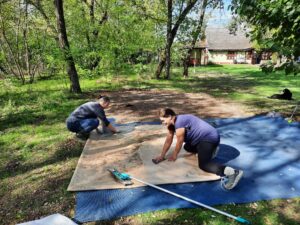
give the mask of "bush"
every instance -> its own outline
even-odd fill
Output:
[[[288,60],[290,61],[287,61],[275,66],[274,69],[275,71],[279,71],[284,70],[286,75],[291,74],[298,75],[296,74],[300,73],[300,64],[296,62],[292,61]]]
[[[263,73],[264,72],[266,74],[273,72],[274,66],[272,62],[270,61],[265,62],[267,63],[262,63],[260,66],[260,67]]]
[[[207,62],[207,65],[217,65],[217,64],[210,60]]]

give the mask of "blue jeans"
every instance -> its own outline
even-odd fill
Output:
[[[89,133],[93,130],[97,128],[99,125],[99,120],[96,118],[82,119],[80,120],[72,118],[68,118],[66,122],[68,130],[72,132],[76,132],[77,133],[82,132]]]

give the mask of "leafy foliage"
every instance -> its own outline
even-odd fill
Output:
[[[286,76],[287,75],[290,74],[298,75],[296,74],[300,73],[300,65],[297,63],[293,61],[289,60],[285,62],[284,62],[279,65],[274,66],[274,70],[276,71],[280,71],[281,70],[285,71]]]
[[[79,76],[84,76],[88,73],[92,73],[96,72],[101,75],[104,71],[112,69],[117,73],[128,64],[137,63],[138,59],[133,57],[139,57],[139,53],[147,52],[154,60],[154,56],[163,45],[163,32],[164,28],[160,25],[164,22],[164,3],[158,0],[140,1],[141,0],[131,1],[124,0],[120,1],[103,0],[101,1],[91,0],[64,0],[64,14],[71,53],[74,58],[78,71],[80,71]],[[14,0],[1,3],[1,14],[0,33],[5,32],[7,38],[12,49],[12,54],[8,50],[8,44],[4,43],[3,35],[0,35],[1,46],[0,51],[0,68],[1,74],[10,77],[20,66],[23,78],[23,84],[27,78],[25,50],[22,40],[24,40],[22,28],[23,29],[27,23],[27,33],[26,40],[28,45],[29,61],[33,66],[36,66],[35,75],[41,77],[46,77],[58,74],[64,71],[65,63],[58,44],[55,14],[53,1],[29,0]],[[25,7],[29,7],[26,12]],[[13,61],[13,57],[18,60]]]
[[[265,63],[260,64],[260,67],[263,73],[264,72],[266,74],[273,72],[274,66],[272,62],[270,61],[268,61]]]
[[[251,37],[262,42],[269,48],[276,48],[281,53],[287,56],[300,56],[300,37],[299,33],[300,27],[300,5],[298,0],[250,0],[246,1],[242,0],[232,0],[230,8],[234,14],[238,15],[240,20],[249,24]]]

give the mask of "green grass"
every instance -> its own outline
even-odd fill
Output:
[[[141,75],[137,75],[133,68],[118,73],[118,76],[112,76],[113,72],[97,75],[81,77],[80,81],[83,93],[79,95],[68,93],[69,84],[66,76],[58,75],[50,79],[40,80],[30,85],[21,85],[15,80],[0,80],[0,207],[0,221],[4,224],[14,224],[18,222],[34,219],[57,212],[64,214],[70,217],[74,216],[74,194],[66,191],[68,185],[83,147],[83,143],[76,141],[73,137],[65,128],[65,119],[72,110],[79,105],[95,97],[100,90],[115,90],[135,88],[144,89],[159,89],[174,90],[180,92],[203,92],[219,98],[225,98],[245,105],[250,110],[257,113],[266,112],[275,110],[285,115],[289,115],[295,105],[295,101],[286,102],[267,99],[266,97],[287,87],[292,91],[295,99],[300,99],[300,76],[286,76],[282,73],[277,73],[266,75],[260,72],[257,67],[246,65],[228,65],[222,66],[199,67],[190,69],[190,77],[185,79],[181,77],[181,70],[177,68],[172,69],[172,80],[160,80],[152,79],[153,68],[147,68]],[[299,197],[291,200],[281,200],[265,201],[250,204],[228,205],[218,206],[219,209],[248,218],[255,224],[297,224],[300,219],[296,212],[300,211]],[[144,224],[235,224],[233,221],[204,209],[191,209],[187,210],[166,210],[118,219],[119,223]],[[97,223],[98,224],[114,224],[113,220]]]

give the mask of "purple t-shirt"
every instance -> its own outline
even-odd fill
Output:
[[[184,142],[188,143],[192,145],[196,145],[201,141],[205,141],[213,143],[219,143],[220,139],[220,137],[218,131],[212,126],[203,120],[193,115],[189,114],[184,114],[182,115],[178,115],[176,118],[175,125],[175,129],[181,128],[185,128],[185,137]]]

